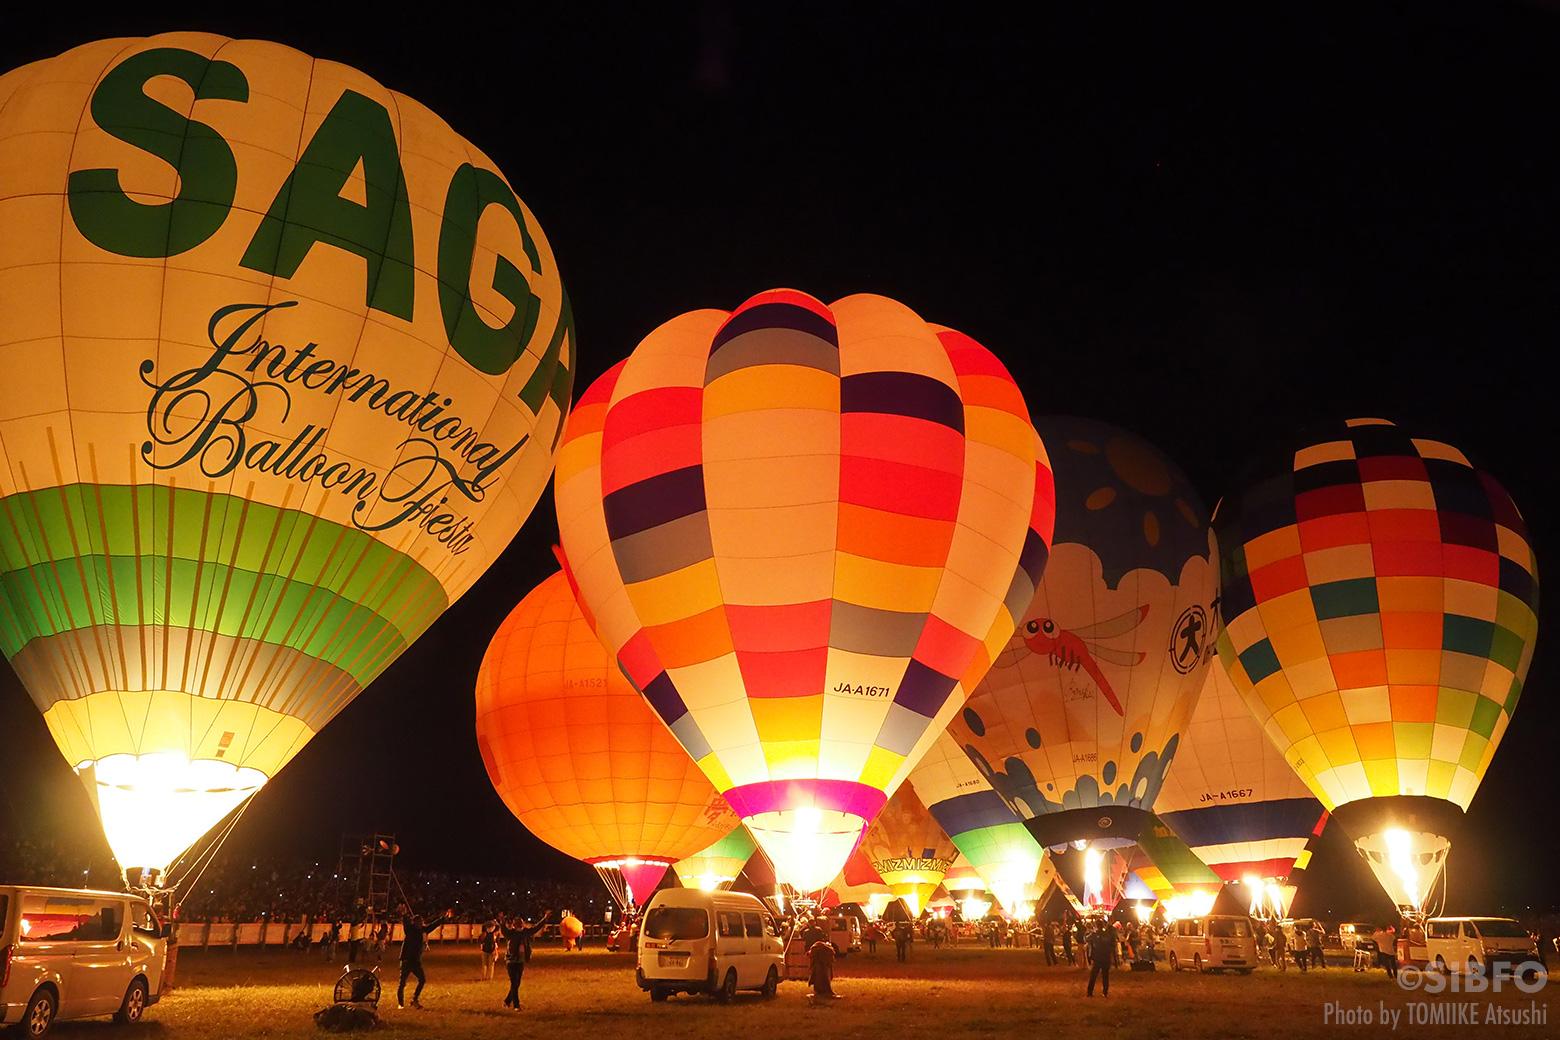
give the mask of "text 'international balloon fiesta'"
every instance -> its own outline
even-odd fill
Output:
[[[1378,419],[1357,419],[1328,429],[1264,468],[1239,492],[1221,502],[1217,516],[1227,626],[1219,641],[1219,658],[1269,737],[1350,836],[1398,906],[1423,909],[1444,866],[1450,840],[1508,726],[1530,664],[1537,623],[1538,584],[1535,559],[1521,514],[1498,481],[1473,467],[1458,449]]]
[[[866,294],[825,305],[798,291],[778,290],[753,297],[735,311],[697,310],[663,324],[582,396],[559,456],[556,499],[564,551],[600,633],[637,686],[745,822],[784,880],[814,892],[834,878],[865,828],[964,699],[1007,638],[1044,565],[1052,489],[1020,391],[994,356],[965,335],[929,324],[900,303]]]
[[[1087,839],[1129,844],[1145,824],[1203,682],[1203,671],[1214,652],[1209,637],[1218,579],[1205,512],[1184,474],[1156,449],[1132,434],[1089,419],[1047,419],[1036,422],[1054,468],[1057,496],[1055,539],[1043,578],[1013,637],[949,731],[1044,848]]]
[[[66,757],[92,792],[121,866],[160,868],[267,780],[470,585],[514,535],[544,486],[568,405],[573,354],[570,311],[546,236],[492,163],[430,111],[353,70],[276,44],[183,33],[89,44],[0,77],[0,147],[27,160],[0,165],[0,359],[8,378],[0,403],[0,641]]]
[[[560,851],[594,865],[613,894],[623,905],[645,902],[670,865],[726,837],[741,825],[702,773],[624,677],[587,622],[563,573],[555,573],[526,596],[504,621],[484,656],[476,687],[478,745],[490,778],[505,804],[534,835]]]

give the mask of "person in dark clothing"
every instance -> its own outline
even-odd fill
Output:
[[[893,937],[896,947],[897,960],[901,962],[907,961],[908,948],[913,938],[913,928],[908,921],[900,920],[893,929]]]
[[[821,939],[808,946],[809,967],[810,965],[809,979],[814,999],[834,999],[836,995],[832,989],[833,972],[836,952],[831,942],[826,939]]]
[[[400,954],[400,979],[397,994],[397,1007],[405,1007],[404,992],[408,977],[415,977],[417,981],[412,998],[412,1007],[421,1009],[420,995],[425,985],[426,978],[422,963],[422,957],[426,947],[428,933],[449,922],[453,916],[449,911],[433,922],[428,922],[420,915],[413,915],[403,922],[404,937]]]
[[[1069,965],[1076,965],[1076,961],[1073,944],[1073,931],[1071,927],[1064,922],[1061,928],[1061,939],[1063,947],[1063,952],[1066,960]]]
[[[1047,966],[1056,966],[1059,962],[1056,950],[1057,927],[1054,922],[1041,925],[1040,936],[1040,941],[1044,944],[1045,962]]]
[[[551,915],[550,910],[533,924],[527,925],[519,916],[507,923],[500,923],[500,929],[506,942],[506,965],[510,986],[503,1003],[505,1007],[519,1010],[520,1006],[518,993],[521,983],[532,940],[543,927]]]
[[[1108,997],[1109,991],[1111,967],[1118,961],[1118,944],[1116,935],[1106,922],[1102,921],[1093,933],[1089,934],[1087,941],[1087,950],[1091,965],[1086,994],[1092,998],[1096,979],[1102,982],[1102,994]]]

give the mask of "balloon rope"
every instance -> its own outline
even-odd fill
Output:
[[[238,811],[222,832],[196,859],[200,869],[190,881],[191,889],[197,883],[214,860],[216,854],[224,844],[254,799],[252,795],[241,804]],[[174,882],[168,886],[170,891],[177,890],[183,881]],[[182,903],[182,896],[174,902],[175,911]],[[185,870],[186,877],[195,864]]]

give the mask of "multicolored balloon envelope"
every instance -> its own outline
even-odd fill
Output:
[[[1052,484],[1021,394],[994,355],[964,335],[929,324],[903,305],[876,295],[851,296],[827,306],[801,292],[777,290],[753,297],[733,312],[707,310],[684,314],[658,328],[582,396],[560,453],[555,497],[563,546],[586,605],[629,676],[742,818],[785,881],[814,892],[834,878],[865,828],[972,689],[1008,636],[1045,562],[1050,524]]]
[[[985,778],[1045,848],[1098,839],[1104,847],[1131,842],[1143,827],[1174,757],[1214,651],[1211,639],[1218,576],[1206,517],[1197,495],[1178,468],[1156,449],[1132,434],[1090,419],[1045,419],[1036,424],[1054,468],[1058,503],[1053,549],[1042,580],[1014,636],[949,729]]]
[[[1242,491],[1221,503],[1217,515],[1227,626],[1218,650],[1231,678],[1274,744],[1343,827],[1399,907],[1422,909],[1442,869],[1451,838],[1501,740],[1522,690],[1537,629],[1538,582],[1534,555],[1521,515],[1505,490],[1455,448],[1378,419],[1356,419],[1323,431],[1260,471]]]
[[[957,850],[917,796],[911,784],[904,784],[892,796],[867,831],[862,842],[862,850],[873,869],[894,895],[902,899],[913,916],[920,915],[957,855]]]
[[[703,850],[674,862],[673,869],[683,887],[709,890],[730,888],[756,850],[756,846],[745,827],[739,823],[732,832]]]
[[[1036,897],[1032,890],[1044,852],[1004,800],[991,787],[953,737],[944,731],[911,773],[908,782],[958,850],[1009,914],[1018,914],[1025,903]]]
[[[489,776],[504,803],[534,835],[561,851],[593,865],[622,905],[646,901],[670,865],[702,850],[741,828],[737,818],[627,680],[593,633],[562,573],[555,573],[524,598],[504,621],[483,659],[476,686],[476,739]]]
[[[0,405],[0,643],[92,797],[122,868],[161,868],[265,782],[471,585],[515,534],[544,487],[569,403],[573,348],[569,308],[547,238],[490,160],[425,108],[354,70],[271,43],[177,33],[92,43],[0,76]]]
[[[1276,884],[1305,866],[1306,845],[1318,834],[1328,814],[1266,736],[1222,667],[1210,664],[1204,688],[1156,803],[1157,814],[1194,854],[1225,881],[1255,880]]]

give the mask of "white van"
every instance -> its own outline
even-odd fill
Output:
[[[42,1037],[57,1020],[112,1014],[118,1023],[136,1022],[159,999],[166,944],[146,899],[124,893],[0,885],[0,1024],[18,1023],[22,1036]]]
[[[1429,967],[1438,971],[1477,974],[1490,969],[1507,974],[1524,961],[1539,961],[1536,945],[1528,931],[1514,919],[1484,917],[1432,918],[1425,923],[1425,959]]]
[[[1225,914],[1180,919],[1174,922],[1167,940],[1169,966],[1176,972],[1187,966],[1198,972],[1234,970],[1249,975],[1258,963],[1257,943],[1249,918]]]
[[[724,1003],[741,989],[756,990],[773,997],[784,972],[784,942],[775,919],[759,898],[743,893],[689,889],[667,889],[655,892],[645,912],[640,931],[636,977],[640,989],[648,991],[653,1001],[663,1001],[675,993],[709,993]]]

